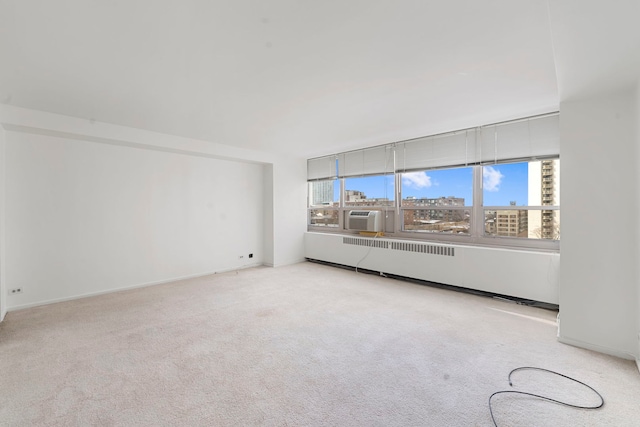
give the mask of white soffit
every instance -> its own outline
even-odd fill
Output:
[[[170,1],[138,0],[92,2],[84,0],[1,0],[0,5],[0,102],[12,105],[237,146],[310,157],[555,110],[559,103],[546,0],[517,1],[509,0],[400,0],[396,1],[344,0],[303,1],[299,0]]]
[[[588,97],[637,85],[640,73],[640,0],[613,0],[609,1],[589,0],[549,0],[549,7],[560,97],[562,101]]]

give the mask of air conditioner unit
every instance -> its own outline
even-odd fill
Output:
[[[348,215],[347,222],[347,229],[354,230],[376,232],[382,231],[381,220],[381,211],[355,210],[351,210]]]

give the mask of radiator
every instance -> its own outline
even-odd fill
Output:
[[[447,244],[440,244],[383,238],[352,237],[339,234],[308,232],[305,235],[305,257],[322,261],[365,269],[417,279],[555,304],[558,304],[558,280],[560,255],[557,253]]]

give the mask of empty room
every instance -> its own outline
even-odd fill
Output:
[[[170,1],[0,0],[0,426],[635,426],[640,418],[640,171],[640,3],[634,0],[488,0],[419,1],[197,0]]]

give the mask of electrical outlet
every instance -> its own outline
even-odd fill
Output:
[[[249,258],[253,258],[253,254],[251,252],[248,256]]]
[[[14,288],[9,291],[9,293],[13,295],[14,294],[18,294],[23,292],[22,288]]]

